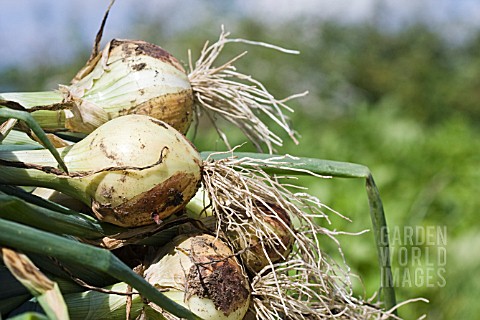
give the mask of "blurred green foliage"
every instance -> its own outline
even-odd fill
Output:
[[[430,300],[429,304],[417,303],[401,308],[399,314],[410,320],[426,312],[430,319],[473,319],[480,311],[476,298],[480,284],[475,275],[480,271],[479,226],[475,214],[480,205],[480,169],[480,131],[480,34],[459,44],[453,44],[442,38],[441,34],[421,23],[393,32],[370,23],[343,25],[331,22],[300,21],[283,26],[267,26],[258,21],[242,20],[235,24],[234,37],[267,42],[300,50],[300,56],[282,54],[268,49],[237,44],[228,45],[223,55],[225,60],[244,50],[250,51],[238,64],[238,69],[262,81],[275,96],[283,97],[309,89],[310,95],[291,102],[295,110],[290,119],[301,136],[298,147],[285,137],[285,144],[278,152],[296,155],[358,163],[369,166],[381,192],[390,229],[398,230],[406,226],[446,226],[448,233],[445,285],[404,285],[397,288],[399,301],[422,296]],[[302,178],[301,182],[329,206],[351,218],[353,222],[333,218],[332,229],[356,232],[371,228],[364,183],[356,180]],[[41,66],[26,70],[17,68],[1,71],[0,91],[36,91],[55,88],[57,83],[67,83],[89,55],[82,51],[71,66]],[[188,61],[186,51],[191,48],[195,59],[205,40],[215,40],[219,32],[219,25],[212,21],[192,32],[170,35],[160,23],[142,24],[139,29],[145,40],[161,45],[183,61]],[[379,275],[373,236],[369,233],[359,236],[340,236],[348,264],[363,280],[367,296],[379,288]],[[201,122],[196,142],[200,150],[224,149],[210,125]],[[407,268],[400,266],[394,254],[393,269],[403,273]],[[243,136],[235,134],[232,139],[232,145],[244,143]],[[356,285],[359,294],[363,294],[361,285]],[[242,151],[253,149],[247,144]],[[433,280],[439,280],[435,274]]]

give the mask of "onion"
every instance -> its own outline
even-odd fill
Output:
[[[184,207],[196,191],[201,179],[201,157],[191,143],[179,132],[165,123],[150,117],[137,115],[131,115],[117,118],[104,124],[81,141],[72,146],[58,149],[70,172],[67,174],[55,168],[56,164],[47,150],[37,150],[4,152],[0,153],[0,164],[8,165],[1,167],[0,182],[21,185],[40,186],[57,190],[76,198],[89,205],[100,220],[121,226],[132,227],[150,224],[165,218]]]
[[[203,234],[192,236],[182,235],[174,238],[172,242],[160,249],[150,265],[144,273],[145,279],[168,297],[189,309],[194,313],[204,319],[226,320],[243,319],[248,309],[250,301],[250,287],[241,267],[228,246],[219,239],[210,235]]]
[[[66,95],[65,100],[73,103],[72,108],[66,115],[66,128],[76,131],[89,133],[103,123],[118,116],[130,114],[141,114],[148,115],[166,122],[184,134],[188,129],[192,120],[193,112],[193,93],[189,80],[183,67],[172,55],[158,46],[144,41],[134,40],[114,40],[108,43],[103,51],[94,60],[90,62],[78,73],[71,86],[62,88]]]
[[[287,212],[275,204],[268,204],[270,208],[260,204],[256,204],[254,208],[254,213],[263,223],[259,225],[247,224],[246,231],[240,233],[235,230],[227,231],[227,235],[237,250],[242,253],[241,256],[245,267],[253,273],[257,273],[270,264],[281,261],[285,261],[292,249],[294,242],[294,237],[291,232],[292,228],[292,224]],[[258,228],[261,228],[263,233],[270,235],[269,239],[262,239],[257,236],[259,232]],[[245,214],[239,213],[239,216],[245,218]],[[271,209],[275,214],[270,214]]]

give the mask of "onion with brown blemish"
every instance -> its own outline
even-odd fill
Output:
[[[73,145],[58,150],[68,168],[69,174],[57,169],[55,160],[47,150],[12,151],[0,152],[0,160],[1,182],[8,184],[38,186],[54,189],[76,198],[89,205],[100,220],[124,227],[135,227],[154,223],[153,218],[161,220],[184,207],[195,193],[200,183],[202,161],[195,147],[180,133],[168,124],[150,117],[138,115],[131,115],[117,118],[104,124],[81,141]]]
[[[241,267],[230,248],[220,239],[210,235],[203,234],[194,236],[183,235],[176,237],[172,242],[160,249],[155,257],[144,273],[145,279],[169,298],[191,310],[195,314],[206,320],[228,320],[243,319],[248,309],[250,301],[250,287],[248,281]]]
[[[77,75],[70,86],[61,87],[61,91],[65,94],[64,100],[72,103],[71,109],[65,111],[66,118],[65,125],[69,130],[89,133],[105,122],[122,115],[133,114],[139,114],[148,115],[166,122],[182,133],[188,131],[193,115],[193,92],[185,70],[176,58],[159,46],[141,40],[118,40],[114,39],[107,44],[102,52],[85,66]]]

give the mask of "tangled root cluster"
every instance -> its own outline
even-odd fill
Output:
[[[342,232],[332,231],[322,226],[321,220],[329,224],[329,214],[335,214],[347,219],[323,204],[316,198],[289,184],[281,183],[289,176],[272,177],[265,171],[282,168],[285,164],[286,157],[274,157],[264,160],[230,157],[220,160],[207,160],[204,164],[203,184],[213,212],[217,219],[216,229],[217,235],[236,233],[237,238],[247,239],[244,243],[261,246],[267,261],[259,271],[248,267],[249,261],[245,261],[244,251],[254,248],[239,246],[236,242],[232,244],[251,272],[252,300],[251,310],[257,319],[344,319],[397,318],[392,312],[383,310],[370,300],[366,301],[354,297],[351,280],[352,276],[343,256],[342,250],[336,236]],[[322,250],[322,243],[326,238],[335,244],[342,259],[342,263],[337,263]],[[293,248],[289,249],[283,240],[286,234],[293,239]],[[272,220],[277,221],[272,229]],[[288,214],[288,221],[284,215]]]

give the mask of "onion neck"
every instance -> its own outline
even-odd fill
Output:
[[[40,126],[47,131],[56,131],[65,130],[65,114],[63,110],[57,106],[62,103],[64,97],[62,93],[58,91],[44,91],[42,92],[23,92],[3,93],[0,95],[0,99],[16,102],[29,111]]]
[[[29,186],[41,187],[53,189],[74,197],[80,200],[86,204],[91,206],[91,200],[88,191],[89,181],[88,177],[82,178],[75,178],[55,172],[47,168],[57,168],[58,164],[48,150],[29,150],[27,151],[8,151],[0,152],[0,159],[3,163],[0,166],[0,183],[12,185]],[[57,149],[63,158],[67,154],[71,147]]]
[[[61,103],[63,99],[63,93],[56,91],[44,91],[42,92],[20,92],[4,93],[0,94],[0,99],[17,102],[24,108],[29,109],[39,106],[45,106],[54,104]]]
[[[66,131],[65,124],[65,110],[38,110],[31,113],[31,114],[39,125],[45,130],[54,132],[59,131]]]

